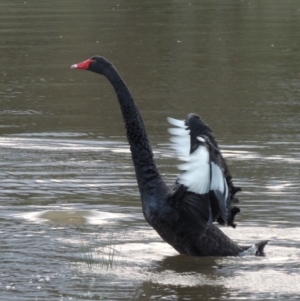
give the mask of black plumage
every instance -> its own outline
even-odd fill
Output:
[[[143,213],[146,220],[157,232],[162,238],[180,253],[195,256],[235,256],[252,247],[248,246],[240,246],[230,239],[217,227],[212,222],[217,221],[222,224],[234,226],[234,217],[240,210],[236,207],[230,207],[235,199],[235,193],[241,189],[233,185],[230,173],[211,130],[196,114],[190,114],[184,125],[189,132],[190,146],[189,155],[194,160],[198,155],[203,164],[210,175],[204,173],[204,178],[209,181],[208,185],[200,183],[200,193],[194,192],[190,186],[180,183],[187,174],[186,183],[192,182],[197,185],[193,178],[189,178],[190,167],[180,175],[174,185],[170,187],[164,182],[156,167],[152,150],[142,118],[129,90],[114,66],[103,57],[95,56],[88,60],[72,66],[72,68],[89,70],[105,76],[111,83],[117,95],[123,117],[142,202]],[[254,246],[254,254],[263,256],[263,249],[268,241],[264,241]]]

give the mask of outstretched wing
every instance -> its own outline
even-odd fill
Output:
[[[220,166],[222,169],[228,186],[231,199],[232,202],[235,203],[239,202],[238,198],[235,197],[235,195],[239,190],[240,192],[242,188],[234,186],[231,175],[225,160],[223,157],[216,140],[214,136],[213,132],[209,126],[203,121],[201,117],[196,114],[190,113],[186,121],[182,121],[171,118],[169,122],[174,125],[179,127],[182,122],[189,131],[190,139],[190,151],[193,151],[194,148],[197,147],[197,137],[203,135],[209,138],[209,140],[215,148],[217,150],[217,154]]]
[[[197,115],[190,115],[186,122],[177,120],[172,118],[168,118],[169,123],[177,127],[168,130],[174,136],[170,139],[173,143],[172,147],[177,151],[179,158],[186,162],[177,167],[183,171],[178,178],[177,182],[185,187],[190,192],[203,197],[209,195],[212,219],[213,221],[220,214],[226,223],[230,218],[230,214],[231,204],[229,191],[226,179],[224,173],[224,167],[221,156],[211,130]],[[203,206],[203,201],[199,199],[199,206]],[[190,209],[195,211],[195,202]],[[204,137],[203,133],[209,135]],[[208,136],[214,140],[212,142]],[[185,203],[188,207],[189,202]]]

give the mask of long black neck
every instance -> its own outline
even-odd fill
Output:
[[[115,68],[113,66],[106,70],[104,74],[110,82],[114,88],[119,102],[125,124],[126,130],[136,174],[138,184],[142,198],[143,199],[146,195],[153,194],[158,187],[164,184],[158,171],[154,161],[152,149],[148,138],[142,118],[134,100],[128,88]]]

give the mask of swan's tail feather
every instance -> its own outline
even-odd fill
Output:
[[[264,249],[264,247],[268,244],[269,240],[265,240],[260,242],[259,242],[249,247],[244,247],[244,251],[243,251],[238,255],[243,256],[252,255],[261,256],[265,256]]]
[[[258,256],[265,256],[264,249],[264,247],[268,244],[269,240],[266,240],[262,241],[258,243],[255,244],[256,250],[255,255]]]

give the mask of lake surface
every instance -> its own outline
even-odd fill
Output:
[[[0,209],[0,300],[267,300],[290,300],[300,298],[300,222],[299,217],[300,167],[300,62],[300,5],[298,1],[152,1],[78,1],[14,1],[2,0],[0,6]],[[71,65],[82,61],[96,54],[103,55],[114,63],[131,89],[145,122],[159,169],[168,183],[172,184],[178,173],[176,166],[178,162],[169,146],[167,116],[183,119],[191,112],[198,113],[213,129],[237,184],[244,188],[239,195],[242,213],[237,217],[237,229],[221,228],[225,233],[240,244],[251,244],[267,238],[266,257],[193,258],[180,255],[162,240],[144,220],[136,182],[119,107],[114,93],[106,79],[93,73],[69,69]]]

